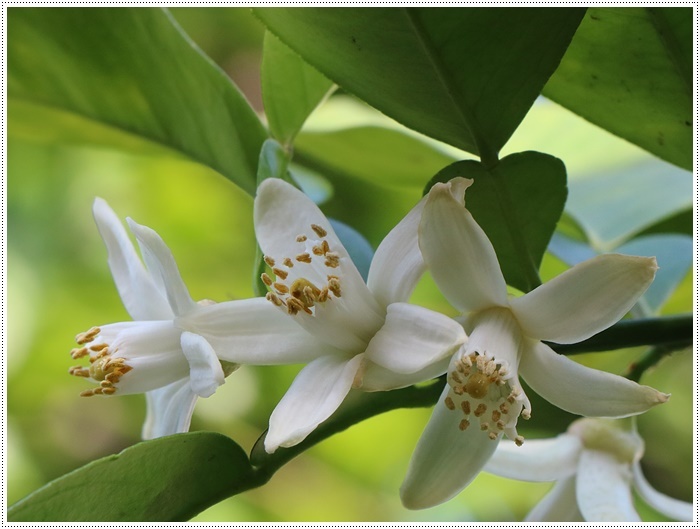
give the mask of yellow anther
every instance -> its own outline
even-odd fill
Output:
[[[305,308],[312,307],[319,299],[321,292],[322,291],[306,278],[299,278],[293,282],[290,291],[291,296],[300,301]]]
[[[496,440],[498,436],[496,432],[491,431],[488,435],[490,439],[495,441]]]
[[[264,256],[264,258],[263,258],[266,264],[271,268],[275,266],[275,260],[272,258],[268,256]]]
[[[455,408],[455,404],[451,397],[450,398],[449,396],[445,398],[444,402],[446,406],[449,410],[454,410]]]
[[[311,257],[309,253],[303,253],[296,256],[295,259],[300,262],[307,263],[311,263]]]
[[[261,279],[265,285],[270,286],[273,284],[273,281],[271,277],[266,273],[262,273],[261,275]]]
[[[487,411],[487,407],[485,403],[480,403],[474,412],[475,417],[480,417]]]
[[[497,410],[493,410],[492,415],[492,420],[493,422],[497,422],[499,421],[501,417],[501,413]]]
[[[318,296],[318,302],[322,303],[327,301],[329,298],[329,291],[327,287],[323,287],[320,292]]]
[[[275,290],[280,294],[286,294],[289,292],[289,288],[285,285],[277,282],[272,285]]]
[[[284,280],[288,277],[288,272],[279,268],[274,268],[272,269],[276,276],[281,279]]]
[[[108,388],[103,388],[102,393],[106,395],[111,395],[115,393],[116,392],[116,388],[112,387],[106,387]]]
[[[321,245],[323,252],[324,255],[331,251],[328,243],[326,240],[323,240]]]
[[[108,348],[108,344],[104,343],[99,344],[90,346],[90,348],[89,349],[94,352],[102,351],[103,349]]]
[[[288,257],[287,257],[283,259],[283,264],[289,268],[292,268],[294,265],[293,261]]]
[[[470,423],[467,419],[462,419],[459,424],[459,429],[462,431],[466,430],[469,427]]]
[[[328,276],[328,289],[337,297],[341,297],[341,293],[340,280],[335,276]]]
[[[321,245],[317,245],[312,248],[313,255],[314,254],[320,256],[324,255],[324,253],[323,249]]]
[[[480,426],[480,430],[483,431],[487,431],[489,428],[487,423],[481,423]]]
[[[311,224],[311,227],[316,234],[320,237],[324,237],[327,235],[327,231],[320,226],[319,226],[315,224]]]
[[[298,243],[304,242],[307,240],[307,236],[302,234],[303,235],[298,235],[296,238],[296,242],[300,242]]]
[[[509,407],[507,403],[505,402],[504,402],[499,406],[499,411],[500,409],[501,413],[506,414],[509,412]]]
[[[504,421],[500,420],[498,421],[497,421],[496,425],[499,430],[503,430],[505,429],[505,425]]]
[[[78,344],[81,345],[91,342],[100,332],[100,327],[93,327],[87,331],[83,333],[78,334],[75,339]]]
[[[89,354],[88,351],[87,347],[84,347],[80,348],[76,348],[72,349],[70,354],[73,359],[77,359],[85,356]]]
[[[80,393],[80,396],[83,397],[89,397],[95,395],[95,394],[94,390],[90,389],[89,390],[85,390]]]
[[[100,382],[100,386],[104,389],[104,388],[108,388],[113,387],[113,386],[112,382],[109,381],[105,379],[106,380],[104,380]]]
[[[465,400],[461,402],[461,406],[462,410],[465,415],[469,415],[471,412],[470,406],[470,402],[466,400]]]
[[[526,420],[529,420],[531,417],[531,413],[529,409],[524,408],[521,413],[522,418]]]
[[[524,442],[524,437],[519,435],[514,439],[515,444],[518,446],[522,446]]]
[[[266,293],[266,299],[270,301],[275,305],[278,306],[282,306],[283,302],[279,299],[279,297],[271,292]]]

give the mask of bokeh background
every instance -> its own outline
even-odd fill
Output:
[[[112,284],[104,247],[91,218],[91,203],[97,195],[107,200],[120,217],[130,217],[157,230],[172,250],[193,298],[223,300],[251,297],[255,254],[251,198],[217,173],[186,160],[43,140],[9,124],[7,169],[6,452],[6,498],[9,505],[51,480],[97,458],[118,452],[138,441],[146,405],[142,395],[113,398],[79,398],[86,383],[67,374],[74,335],[92,326],[129,319]],[[432,410],[396,410],[373,418],[321,443],[283,467],[266,486],[227,500],[200,514],[194,521],[519,521],[551,485],[510,481],[483,473],[466,491],[444,505],[417,513],[401,507],[398,492],[412,450]],[[597,251],[611,251],[631,237],[663,233],[666,265],[678,268],[677,278],[657,312],[667,315],[692,311],[692,175],[657,160],[641,150],[585,122],[544,99],[536,105],[506,147],[506,151],[538,150],[563,158],[570,175],[570,197],[559,234],[584,236]],[[688,501],[692,500],[693,466],[693,363],[691,350],[676,353],[644,376],[643,382],[673,394],[670,402],[641,416],[638,422],[647,447],[643,463],[649,480],[658,490]],[[265,428],[268,416],[301,366],[266,367],[244,366],[212,397],[198,402],[191,429],[220,431],[249,450]],[[178,8],[171,11],[192,39],[231,77],[261,113],[259,74],[264,29],[247,8]],[[421,197],[421,188],[397,188],[342,180],[326,185],[325,210],[361,231],[375,247],[388,230]],[[312,115],[305,130],[320,133],[366,123],[401,130],[397,124],[340,92]],[[573,418],[530,394],[534,408],[533,418],[518,427],[527,440],[559,434]],[[620,374],[644,352],[644,348],[575,356],[576,361]],[[426,275],[413,300],[447,314],[453,313]],[[367,222],[361,211],[370,201],[352,202],[357,194],[374,194],[381,203],[380,222]],[[551,249],[542,265],[543,280],[556,275],[568,267]],[[638,507],[645,521],[665,519],[640,503]],[[358,158],[382,156],[381,144],[358,153]]]

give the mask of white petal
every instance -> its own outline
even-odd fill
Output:
[[[655,258],[626,256],[617,254],[599,255],[577,265],[527,294],[511,301],[511,307],[526,335],[539,340],[553,341],[559,343],[575,343],[586,339],[611,326],[624,316],[653,281],[657,267]]]
[[[370,266],[367,283],[380,305],[385,306],[398,301],[407,301],[426,268],[422,255],[418,246],[418,227],[427,195],[390,231],[380,244],[375,253]]]
[[[450,358],[446,356],[418,371],[410,374],[400,374],[380,366],[372,362],[367,362],[362,373],[362,379],[360,389],[367,392],[391,390],[406,387],[436,378],[445,373],[449,365]]]
[[[693,522],[693,504],[673,498],[654,489],[648,482],[643,474],[640,463],[636,462],[633,466],[633,476],[635,488],[644,501],[657,511],[674,520],[685,522]]]
[[[188,291],[182,279],[172,254],[159,235],[152,229],[138,224],[131,219],[127,218],[128,223],[137,240],[142,254],[152,276],[159,277],[165,286],[169,303],[174,314],[179,316],[185,314],[197,306],[190,296]]]
[[[204,336],[214,349],[220,359],[239,364],[264,365],[306,363],[322,355],[335,351],[331,347],[318,340],[298,325],[295,318],[279,310],[270,302],[262,297],[220,303],[200,307],[175,322],[178,327]]]
[[[631,492],[631,472],[629,464],[620,462],[612,455],[604,452],[593,450],[584,450],[581,455],[576,482],[576,493],[578,506],[586,522],[640,522],[641,520],[634,508]]]
[[[452,305],[464,312],[475,311],[494,306],[507,306],[506,285],[493,246],[484,232],[459,200],[455,199],[448,184],[436,184],[429,193],[419,228],[419,244],[428,268],[441,291]]]
[[[133,368],[123,375],[116,385],[118,395],[147,392],[165,386],[188,376],[189,367],[180,345],[180,331],[174,327],[172,321],[140,321],[112,324],[101,327],[101,332],[95,339],[94,344],[108,343],[112,357],[126,359],[125,364]]]
[[[198,396],[192,392],[188,378],[184,378],[169,385],[146,393],[147,405],[146,419],[142,431],[142,438],[146,440],[188,431],[193,411]]]
[[[212,395],[220,385],[224,384],[224,375],[223,370],[214,350],[204,337],[190,332],[183,332],[181,336],[181,343],[183,352],[188,361],[190,368],[190,384],[193,392],[202,397],[208,397]]]
[[[460,411],[448,409],[443,403],[450,389],[446,386],[421,437],[413,454],[406,477],[400,491],[402,503],[409,509],[421,509],[435,506],[452,498],[467,486],[479,473],[498,445],[497,440],[492,440],[474,424],[462,431],[458,426],[463,417]]]
[[[456,348],[468,339],[461,325],[445,315],[409,303],[394,303],[388,306],[385,323],[370,341],[366,351],[366,357],[381,366],[401,374],[408,374],[417,372],[445,357],[452,356]]]
[[[576,470],[578,462],[578,457],[582,448],[581,443],[576,436],[565,434],[552,439],[546,439],[526,440],[522,446],[518,446],[511,441],[504,441],[500,443],[498,448],[485,467],[485,471],[507,478],[533,482],[546,481],[554,481],[573,474]]]
[[[108,252],[108,263],[118,291],[126,310],[134,320],[159,320],[172,319],[173,313],[164,296],[145,269],[137,254],[123,226],[113,211],[103,199],[96,198],[93,204],[93,215],[97,226]]]
[[[655,405],[668,401],[668,396],[648,386],[640,385],[623,377],[584,366],[556,353],[545,344],[529,339],[521,358],[520,373],[523,378],[537,393],[556,406],[566,411],[579,415],[599,417],[622,417],[639,414]]]
[[[279,446],[286,447],[293,446],[304,440],[317,426],[328,418],[340,405],[350,390],[363,360],[365,355],[357,355],[351,358],[338,355],[328,355],[317,359],[307,365],[297,376],[289,389],[271,415],[269,428],[265,440],[265,448],[268,453],[273,453]]]
[[[254,214],[256,235],[263,253],[288,274],[285,285],[291,290],[295,281],[303,278],[321,289],[327,284],[329,274],[339,278],[342,297],[334,297],[326,303],[317,303],[314,309],[316,323],[309,318],[299,318],[300,324],[313,334],[320,333],[321,338],[334,345],[328,338],[337,333],[340,339],[339,347],[361,353],[371,337],[381,325],[385,310],[380,308],[327,219],[320,210],[308,197],[288,183],[278,179],[268,179],[261,184],[255,199]],[[320,249],[322,240],[326,241],[331,252],[337,254],[337,264],[326,264],[327,257],[313,253],[313,247]],[[310,263],[298,261],[296,257],[307,253]],[[291,259],[292,267],[283,267],[284,259]],[[356,337],[351,340],[342,340],[347,335]],[[320,228],[326,232],[325,236],[316,232]]]
[[[532,523],[537,522],[584,522],[583,518],[577,506],[575,494],[575,477],[571,476],[556,482],[554,486],[547,494],[532,510],[523,521]]]

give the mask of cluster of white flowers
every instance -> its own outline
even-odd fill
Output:
[[[631,472],[638,490],[652,506],[679,519],[688,519],[689,508],[652,490],[638,471],[641,446],[637,436],[585,418],[553,442],[525,441],[516,430],[518,417],[529,418],[532,408],[519,380],[520,376],[544,398],[567,411],[589,417],[629,417],[667,400],[668,395],[618,376],[588,368],[552,351],[542,340],[571,344],[585,339],[616,323],[634,304],[651,283],[657,270],[655,258],[603,255],[580,264],[523,296],[509,299],[494,247],[464,205],[464,193],[473,181],[457,177],[446,184],[437,184],[386,237],[375,252],[366,283],[321,210],[303,193],[282,180],[270,179],[260,184],[254,205],[255,230],[268,270],[261,278],[270,291],[264,297],[218,303],[192,300],[167,246],[153,230],[126,219],[141,249],[142,262],[118,218],[103,200],[95,199],[93,213],[109,254],[109,264],[120,296],[133,321],[95,327],[77,336],[72,358],[88,357],[89,366],[73,366],[69,371],[94,383],[82,396],[146,393],[148,408],[142,436],[147,439],[187,431],[197,397],[209,397],[239,365],[306,364],[271,415],[264,448],[269,452],[299,443],[338,408],[352,389],[363,391],[392,390],[447,374],[447,383],[413,455],[400,497],[408,508],[424,508],[444,502],[463,490],[482,469],[519,479],[557,480],[557,486],[531,514],[530,520],[635,520],[629,490]],[[464,315],[455,319],[407,302],[426,266],[446,298]],[[496,450],[504,436],[514,441]]]

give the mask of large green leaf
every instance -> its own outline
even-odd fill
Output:
[[[371,126],[365,126],[329,132],[303,132],[298,136],[295,147],[297,158],[304,163],[316,166],[331,167],[351,177],[388,187],[407,187],[422,188],[428,179],[441,168],[456,160],[420,140],[397,130]]]
[[[258,153],[266,135],[261,123],[245,99],[225,74],[199,51],[164,10],[140,8],[15,8],[8,10],[8,67],[7,90],[10,113],[14,121],[9,127],[32,128],[45,135],[40,128],[59,127],[67,121],[71,139],[94,142],[93,134],[97,130],[106,131],[109,127],[119,130],[101,141],[123,146],[120,136],[139,137],[183,154],[216,170],[250,193],[254,192]],[[80,128],[75,125],[81,120],[96,122],[96,126]],[[52,119],[41,120],[45,109]]]
[[[332,82],[308,64],[296,53],[290,49],[275,36],[266,31],[264,42],[261,78],[263,101],[271,134],[282,144],[289,146],[309,115],[329,92],[332,88]]]
[[[259,485],[261,480],[255,475],[244,451],[230,438],[211,432],[196,432],[165,437],[135,445],[117,454],[100,459],[55,480],[10,507],[7,514],[10,522],[70,522],[185,521],[205,508],[229,496]]]
[[[593,247],[600,252],[609,251],[643,230],[655,224],[692,208],[693,174],[656,159],[652,159],[645,163],[627,166],[613,170],[598,173],[569,182],[570,194],[566,209],[584,230]]]
[[[494,247],[504,276],[508,284],[527,293],[540,283],[538,270],[545,251],[563,211],[567,195],[566,172],[564,164],[557,158],[538,152],[523,152],[504,157],[496,166],[487,169],[483,164],[470,160],[457,162],[441,170],[431,181],[429,186],[438,181],[444,182],[457,176],[475,179],[474,183],[466,192],[466,207],[486,233]]]
[[[693,107],[692,49],[692,7],[674,8],[643,7],[590,8],[559,67],[544,89],[545,95],[594,123],[636,144],[662,158],[687,169],[692,169]]]
[[[585,11],[580,8],[400,8],[259,8],[254,11],[272,31],[310,63],[341,86],[404,125],[492,161],[520,122],[561,59]]]

